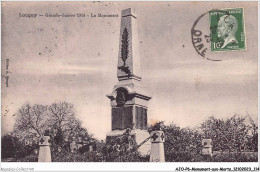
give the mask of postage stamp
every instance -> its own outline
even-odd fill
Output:
[[[234,9],[212,10],[209,13],[210,30],[211,34],[211,52],[220,51],[241,50],[245,50],[246,48],[245,38],[244,19],[244,12],[243,8],[236,8]]]

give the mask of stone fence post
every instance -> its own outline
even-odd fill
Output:
[[[164,146],[165,136],[163,131],[152,131],[150,135],[151,137],[151,147],[150,158],[150,162],[165,162]]]
[[[44,135],[45,136],[41,136],[39,140],[39,151],[38,162],[51,162],[51,157],[50,142],[50,136]]]
[[[202,147],[203,145],[202,151],[202,155],[209,155],[211,158],[212,154],[212,147],[213,143],[212,145],[212,139],[203,139],[202,142]]]

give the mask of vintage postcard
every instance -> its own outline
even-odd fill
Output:
[[[1,149],[1,171],[15,170],[28,171],[56,170],[63,171],[87,171],[92,167],[99,170],[145,170],[198,171],[259,171],[258,158],[258,2],[205,2],[141,1],[131,2],[109,1],[79,1],[72,2],[60,1],[19,2],[2,1],[1,6]],[[131,162],[122,167],[121,162]],[[68,162],[80,162],[75,166]],[[41,166],[42,162],[48,162]]]

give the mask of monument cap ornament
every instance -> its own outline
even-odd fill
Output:
[[[202,142],[202,146],[206,148],[208,148],[212,147],[212,139],[203,139]]]
[[[154,143],[159,142],[157,143],[161,142],[164,142],[165,140],[165,136],[163,131],[152,131],[150,135],[151,137],[151,142]]]
[[[39,146],[49,146],[51,141],[50,140],[50,136],[41,136],[39,140]]]

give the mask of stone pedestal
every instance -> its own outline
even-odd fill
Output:
[[[50,136],[42,136],[39,141],[39,153],[38,162],[51,162],[51,158],[50,143]]]
[[[150,158],[150,162],[165,162],[164,146],[165,136],[163,131],[152,131],[150,135],[151,137],[151,149]]]
[[[111,120],[112,131],[107,134],[107,138],[114,138],[124,134],[127,128],[131,128],[131,136],[136,140],[136,144],[138,145],[150,136],[147,130],[147,120],[148,116],[147,111],[148,110],[147,103],[151,98],[145,93],[144,89],[141,85],[141,81],[139,81],[132,79],[128,79],[130,80],[119,81],[119,83],[114,86],[114,90],[111,94],[106,96],[111,100],[111,106],[112,122]],[[141,154],[141,155],[145,155],[149,154],[150,146],[149,142],[141,146],[138,150]]]
[[[202,142],[202,147],[203,145],[202,150],[202,155],[207,155],[212,156],[212,139],[203,139]]]

